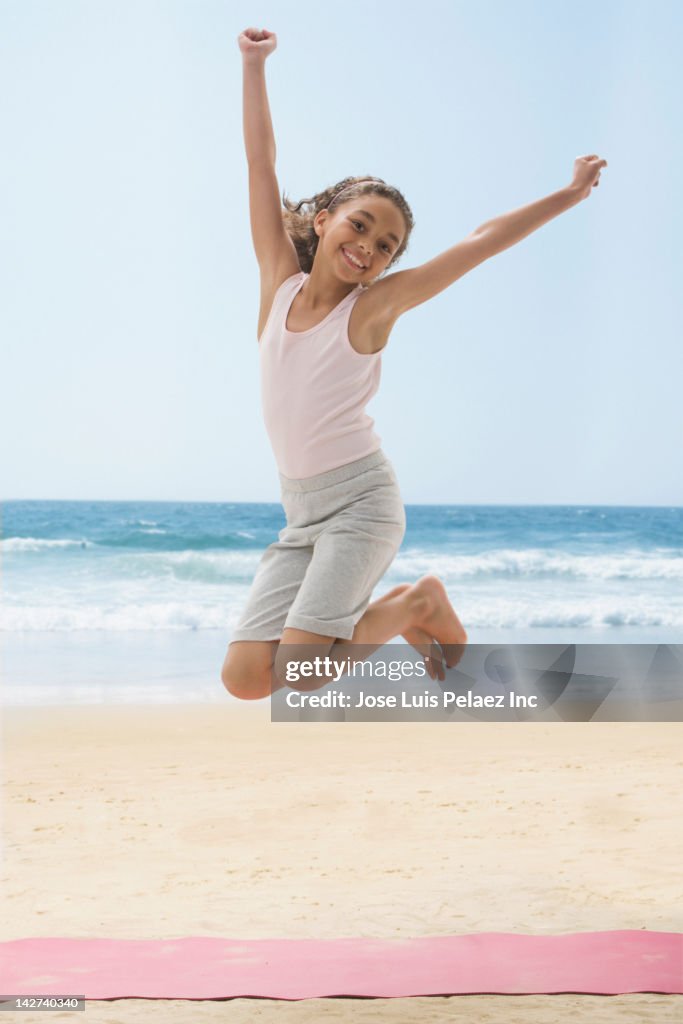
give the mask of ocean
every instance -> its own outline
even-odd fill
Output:
[[[0,507],[0,642],[2,649],[2,703],[206,702],[230,700],[219,679],[223,657],[261,555],[286,523],[280,504],[168,502],[4,501]],[[407,533],[397,558],[374,594],[379,596],[400,582],[412,582],[428,572],[441,577],[473,643],[683,643],[683,507],[406,505]]]

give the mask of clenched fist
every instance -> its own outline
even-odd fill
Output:
[[[247,28],[238,36],[238,45],[245,60],[264,60],[276,49],[277,41],[276,34],[265,29]]]
[[[586,156],[577,157],[574,163],[574,169],[572,186],[578,193],[583,200],[591,194],[591,189],[598,186],[600,175],[602,168],[607,166],[607,161],[594,154]]]

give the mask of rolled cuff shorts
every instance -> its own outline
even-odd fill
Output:
[[[314,476],[296,480],[280,475],[281,495],[287,525],[262,555],[244,610],[229,642],[244,640],[279,641],[284,628],[294,628],[350,641],[356,624],[366,610],[374,588],[392,562],[402,542],[406,527],[405,511],[396,475],[388,458],[380,449],[354,462]]]

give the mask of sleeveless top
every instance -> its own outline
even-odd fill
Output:
[[[348,325],[352,309],[363,290],[360,284],[340,302],[320,323],[305,331],[293,332],[286,328],[287,317],[294,300],[309,274],[300,272],[285,280],[278,288],[260,340],[261,391],[264,420],[279,472],[289,479],[301,479],[322,473],[367,456],[380,448],[381,440],[373,430],[374,422],[365,412],[365,407],[378,390],[381,371],[381,352],[365,355],[352,348],[348,335]]]

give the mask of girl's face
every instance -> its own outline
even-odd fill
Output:
[[[341,204],[330,215],[326,209],[316,216],[314,224],[320,240],[316,254],[316,259],[322,256],[344,280],[368,284],[384,271],[402,242],[406,231],[403,215],[391,200],[377,195],[365,194]]]

